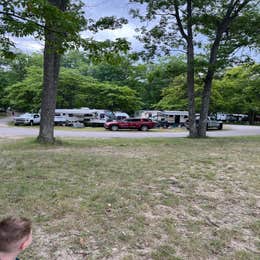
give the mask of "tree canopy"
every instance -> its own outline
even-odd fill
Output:
[[[244,113],[249,115],[251,121],[253,121],[255,113],[260,113],[260,64],[254,64],[252,65],[248,65],[238,66],[227,70],[222,78],[214,81],[213,85],[213,89],[215,89],[218,94],[218,100],[215,100],[215,104],[216,110],[221,111],[228,111],[232,113]]]
[[[101,82],[89,76],[82,75],[77,69],[67,68],[62,67],[60,74],[60,77],[58,85],[57,100],[57,108],[72,108],[87,107],[105,109],[109,109],[114,111],[119,110],[131,113],[141,108],[142,103],[135,90],[132,89],[126,86],[119,86],[111,82]],[[40,107],[42,91],[42,67],[34,65],[26,68],[24,79],[8,86],[5,90],[6,94],[4,100],[10,106],[20,111],[38,111]]]
[[[181,1],[177,0],[171,1],[157,0],[159,1],[139,0],[129,0],[132,2],[145,5],[145,8],[136,9],[131,11],[132,15],[147,23],[139,29],[141,33],[139,38],[144,44],[148,58],[155,55],[171,54],[177,49],[185,50],[187,57],[187,78],[188,106],[190,122],[190,136],[195,137],[206,137],[206,127],[210,101],[212,82],[217,69],[233,61],[238,57],[235,53],[242,48],[255,48],[259,47],[260,40],[259,35],[259,29],[260,17],[258,1],[252,0],[241,0],[193,1],[189,0]],[[195,74],[196,66],[194,57],[196,52],[204,55],[206,63],[204,64],[203,77],[203,89],[201,95],[200,121],[198,131],[196,126],[195,117],[196,100],[195,99]],[[147,27],[148,20],[150,22]]]

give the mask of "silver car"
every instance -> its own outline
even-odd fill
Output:
[[[208,115],[207,122],[207,130],[211,129],[215,129],[222,130],[223,128],[223,122],[221,121],[216,120],[214,117],[209,117]],[[196,117],[196,124],[198,128],[199,122],[199,117]],[[185,125],[188,130],[189,130],[189,121],[187,121]]]

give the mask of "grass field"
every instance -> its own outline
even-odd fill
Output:
[[[62,144],[54,146],[40,146],[31,139],[19,140],[10,140],[0,139],[1,180],[0,185],[0,218],[11,214],[27,216],[33,220],[33,229],[34,241],[30,249],[24,252],[21,259],[133,259],[246,259],[259,259],[260,255],[260,145],[260,137],[242,138],[208,138],[204,140],[180,139],[156,139],[130,140],[124,139],[94,140],[63,140]]]

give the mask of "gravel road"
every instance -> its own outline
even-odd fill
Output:
[[[143,138],[178,137],[188,137],[188,131],[178,132],[172,132],[168,131],[156,132],[152,130],[147,132],[133,131],[118,131],[114,132],[110,131],[84,131],[84,129],[78,130],[75,129],[71,130],[68,129],[64,130],[55,130],[55,137],[67,137],[90,138]],[[11,118],[0,118],[0,138],[15,138],[33,136],[37,136],[39,132],[39,129],[34,127],[10,126],[9,127],[8,122],[12,120]],[[211,130],[207,132],[207,135],[211,137],[241,136],[260,135],[260,126],[230,125],[225,125],[224,130],[218,131]]]

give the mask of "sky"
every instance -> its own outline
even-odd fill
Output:
[[[115,30],[105,30],[100,32],[95,35],[95,39],[100,41],[108,39],[113,40],[117,38],[123,37],[130,41],[132,45],[132,49],[135,51],[142,49],[142,44],[134,37],[138,34],[135,31],[135,29],[139,24],[137,20],[132,18],[129,14],[130,9],[135,7],[136,4],[131,3],[127,0],[82,0],[85,4],[84,10],[86,18],[92,18],[97,19],[101,17],[106,16],[126,17],[128,20],[128,24],[124,25],[123,28]],[[43,48],[43,42],[38,41],[29,36],[25,38],[13,38],[13,40],[16,44],[17,48],[26,53],[38,52],[42,52]],[[252,52],[250,56],[258,62],[260,62],[260,54],[256,52]],[[89,36],[88,32],[82,32],[82,36]],[[243,51],[248,53],[248,50]],[[142,5],[138,5],[139,8]]]
[[[135,29],[137,21],[133,19],[129,16],[129,11],[133,5],[126,0],[82,0],[85,4],[84,10],[86,18],[92,18],[97,19],[100,17],[107,16],[126,17],[129,22],[120,29],[114,30],[105,30],[100,32],[95,35],[95,39],[100,41],[108,39],[113,40],[120,37],[125,38],[132,43],[132,48],[136,50],[141,49],[141,44],[135,37],[136,34]],[[31,37],[27,37],[23,38],[11,38],[16,43],[16,47],[26,53],[39,52],[43,51],[43,42],[38,41]],[[82,32],[82,36],[89,36],[88,32]]]

